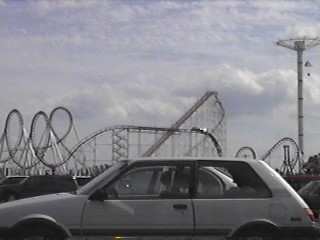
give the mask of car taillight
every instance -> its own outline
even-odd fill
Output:
[[[312,210],[308,208],[304,209],[306,210],[306,213],[311,221],[314,222],[316,221],[314,214]]]

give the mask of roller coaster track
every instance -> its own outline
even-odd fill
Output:
[[[133,131],[156,132],[161,132],[168,133],[169,131],[170,135],[172,135],[176,133],[197,133],[206,136],[209,134],[202,132],[197,131],[199,130],[185,129],[177,129],[158,127],[134,126],[136,125],[118,125],[116,126],[108,127],[97,131],[84,138],[75,146],[70,150],[70,156],[64,161],[68,161],[76,151],[78,151],[81,147],[82,146],[96,137],[105,133],[106,132],[113,131],[117,129],[121,129],[129,131]],[[217,141],[213,135],[212,137],[211,137],[214,148],[217,150],[218,154],[222,154],[221,146],[219,145],[218,140]]]
[[[254,149],[252,147],[248,146],[244,146],[242,147],[236,152],[235,157],[237,158],[241,157],[248,158],[256,159],[256,153]]]
[[[270,148],[261,158],[262,160],[266,160],[266,158],[268,158],[272,153],[276,149],[284,143],[287,142],[291,143],[295,148],[296,152],[296,153],[298,156],[300,152],[299,147],[295,141],[294,139],[287,137],[285,137],[281,139]]]
[[[166,150],[168,154],[175,152],[175,141],[177,144],[178,153],[184,155],[192,153],[195,151],[204,151],[221,156],[223,152],[225,134],[224,129],[225,112],[222,104],[217,96],[217,92],[210,91],[205,93],[190,109],[169,128],[128,125],[118,125],[104,128],[94,132],[85,138],[80,139],[74,126],[72,114],[69,110],[63,107],[58,107],[53,109],[50,114],[40,111],[36,113],[32,119],[29,134],[24,125],[24,121],[21,113],[16,109],[12,110],[8,115],[6,119],[4,131],[0,137],[0,164],[3,166],[15,166],[23,170],[42,169],[46,167],[50,169],[67,168],[72,164],[87,167],[87,161],[93,161],[86,156],[88,149],[93,148],[99,145],[105,145],[108,149],[112,146],[112,161],[116,161],[119,159],[129,157],[129,145],[132,144],[139,148],[137,156],[150,156],[153,154],[163,154]],[[102,137],[104,133],[111,133],[112,143],[102,144],[94,144],[98,137]],[[203,127],[208,129],[208,132],[200,132],[195,130],[191,130],[192,127]],[[137,137],[137,142],[129,142],[129,133],[135,133],[131,136]],[[71,145],[69,140],[71,133],[75,134],[76,140]],[[190,134],[188,138],[184,137],[183,133]],[[61,118],[66,121],[60,123]],[[192,143],[188,143],[188,139],[193,141]],[[200,134],[201,138],[194,137]],[[187,142],[190,149],[186,148]],[[140,143],[140,137],[144,142]],[[109,161],[108,157],[105,161]]]
[[[196,111],[198,109],[211,97],[214,96],[217,102],[221,109],[221,117],[218,122],[218,123],[211,131],[213,132],[220,126],[223,121],[225,116],[225,112],[221,102],[220,101],[217,97],[217,92],[211,91],[209,91],[204,94],[204,96],[199,99],[183,116],[170,127],[170,129],[179,129],[183,123],[193,115]],[[174,133],[171,131],[167,131],[162,135],[160,139],[151,146],[143,155],[144,157],[151,156],[168,138]],[[199,126],[195,126],[193,127],[197,127]]]

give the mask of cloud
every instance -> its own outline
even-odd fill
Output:
[[[68,0],[66,1],[29,1],[30,12],[31,11],[32,11],[36,13],[40,16],[45,16],[55,11],[64,10],[77,10],[86,9],[97,4],[97,1],[93,0],[88,1],[84,0]]]
[[[24,112],[30,115],[40,109],[48,111],[59,105],[67,106],[81,124],[84,134],[112,124],[170,125],[176,120],[205,92],[209,90],[217,91],[228,113],[228,122],[236,125],[228,125],[231,149],[240,142],[255,143],[258,136],[265,136],[267,143],[260,143],[260,149],[273,142],[282,134],[290,134],[295,131],[296,87],[296,72],[295,60],[289,51],[279,49],[273,43],[280,38],[305,35],[316,36],[319,32],[318,16],[319,6],[316,2],[284,1],[92,1],[31,1],[23,3],[4,2],[5,6],[0,9],[0,49],[2,56],[0,60],[1,81],[3,93],[0,97],[1,117],[12,108],[18,107]],[[319,105],[320,87],[318,83],[319,69],[313,68],[312,79],[305,82],[306,109],[317,109]]]
[[[290,36],[294,38],[319,38],[320,34],[320,24],[316,24],[313,23],[309,24],[295,24],[291,26],[288,27],[286,34],[288,36]]]

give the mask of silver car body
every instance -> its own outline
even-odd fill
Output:
[[[0,204],[0,236],[13,235],[18,233],[25,226],[41,228],[42,224],[48,224],[55,227],[55,230],[63,232],[63,236],[73,239],[84,239],[89,240],[100,239],[211,239],[237,236],[246,229],[252,229],[263,226],[284,233],[297,232],[301,231],[301,235],[307,232],[318,233],[317,224],[309,217],[307,205],[279,174],[262,161],[243,159],[223,159],[183,158],[177,159],[149,158],[124,161],[113,166],[74,193],[63,193],[47,195]],[[110,199],[98,200],[93,198],[94,194],[102,188],[114,182],[128,170],[141,165],[149,168],[149,162],[153,168],[159,163],[173,164],[180,161],[190,165],[195,164],[199,161],[205,161],[205,163],[240,163],[248,165],[263,182],[271,192],[270,198],[226,198],[174,197],[151,199],[147,198],[129,199]],[[226,189],[230,189],[235,185],[230,177],[222,172],[211,168],[212,173],[223,181]]]

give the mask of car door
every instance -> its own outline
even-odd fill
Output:
[[[97,190],[88,201],[84,210],[82,225],[82,233],[86,235],[86,239],[93,239],[98,236],[112,237],[128,237],[136,239],[159,239],[159,237],[179,239],[191,239],[194,230],[193,211],[190,196],[190,187],[192,168],[191,162],[153,162],[149,161],[131,165],[128,169],[110,183],[106,184],[103,188]],[[104,193],[105,197],[99,200],[94,200],[94,195]]]
[[[248,164],[242,162],[222,161],[199,161],[196,172],[197,180],[197,187],[194,199],[195,217],[196,226],[195,229],[195,239],[203,239],[226,236],[233,230],[244,224],[254,220],[267,218],[269,215],[269,206],[271,202],[271,195],[270,191],[254,171]]]

